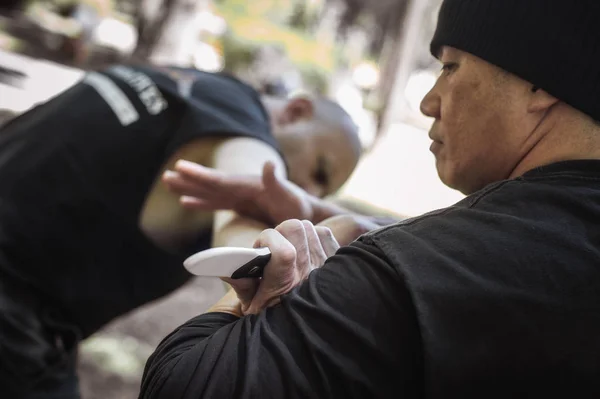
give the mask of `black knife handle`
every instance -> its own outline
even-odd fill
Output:
[[[250,261],[239,268],[233,273],[231,277],[232,279],[251,278],[257,278],[262,277],[265,266],[267,265],[271,258],[271,253],[264,255],[260,255]]]

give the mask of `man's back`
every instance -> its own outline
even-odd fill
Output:
[[[517,392],[538,396],[581,392],[600,393],[598,374],[600,363],[600,233],[597,226],[600,216],[600,161],[572,161],[540,168],[526,174],[521,178],[492,185],[455,206],[383,230],[368,237],[382,250],[404,278],[411,294],[419,321],[423,347],[425,391],[433,397],[499,397],[502,392],[511,397]]]

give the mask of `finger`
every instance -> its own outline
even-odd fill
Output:
[[[263,174],[262,181],[264,186],[266,190],[272,193],[272,195],[289,195],[282,181],[282,177],[278,176],[275,164],[269,161],[270,162],[266,162],[263,168]]]
[[[238,297],[242,303],[248,305],[252,300],[256,294],[260,283],[260,280],[254,278],[234,279],[224,277],[222,280],[231,285],[232,289],[235,291]]]
[[[308,220],[303,220],[302,222],[304,226],[309,252],[310,257],[311,267],[303,271],[307,277],[310,272],[314,268],[322,266],[327,258],[326,254],[322,246],[321,242],[314,225]]]
[[[185,174],[175,171],[168,170],[163,173],[162,177],[162,181],[169,186],[170,189],[174,190],[187,191],[191,191],[201,193],[211,192],[212,185],[207,185],[192,178]]]
[[[213,184],[218,185],[223,176],[223,173],[215,169],[205,167],[205,166],[192,162],[184,160],[178,160],[175,165],[175,170],[180,173],[196,180],[200,180],[204,184]]]
[[[275,172],[276,168],[273,162],[269,161],[264,164],[263,169],[263,184],[267,185],[268,184],[272,185],[277,182],[277,177]]]
[[[190,196],[184,196],[181,196],[179,201],[182,206],[186,209],[201,211],[212,211],[226,209],[217,204],[194,197]]]
[[[296,268],[299,269],[310,267],[311,262],[310,257],[306,233],[304,225],[300,220],[293,219],[283,222],[274,229],[279,232],[296,250]]]
[[[270,266],[275,266],[288,267],[295,264],[297,255],[295,247],[280,233],[274,229],[266,229],[261,232],[254,244],[254,248],[263,247],[268,247],[271,252],[271,258],[265,269],[263,276],[265,276],[266,272]]]
[[[162,175],[162,181],[166,184],[170,191],[180,194],[199,197],[203,197],[209,194],[211,198],[215,196],[210,194],[210,188],[203,184],[190,179],[177,172],[167,171]]]
[[[218,196],[224,197],[225,195],[229,196],[233,195],[241,198],[250,197],[256,195],[262,191],[261,177],[256,175],[238,175],[228,174],[218,170],[183,160],[178,160],[175,166],[176,171],[185,179],[193,183],[208,196],[212,198]]]
[[[205,193],[214,197],[220,193],[222,194],[236,189],[236,185],[233,181],[232,176],[227,176],[221,171],[191,162],[183,160],[178,160],[175,165],[175,169],[181,179],[194,185],[201,192]]]
[[[265,268],[257,291],[248,309],[245,314],[255,314],[259,312],[263,309],[276,302],[278,297],[288,292],[299,282],[295,268],[297,256],[295,247],[280,233],[274,229],[269,229],[262,231],[255,243],[255,247],[268,247],[271,252],[271,259]]]
[[[178,172],[170,170],[166,170],[163,174],[162,177],[162,181],[168,184],[174,181],[181,179],[182,175]]]
[[[339,243],[337,241],[334,236],[332,231],[328,228],[323,226],[315,226],[316,231],[324,251],[327,257],[328,258],[334,255],[340,247]]]

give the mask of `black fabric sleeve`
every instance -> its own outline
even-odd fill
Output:
[[[348,247],[344,247],[321,268],[313,272],[306,282],[282,298],[281,303],[256,315],[240,319],[221,313],[204,314],[187,322],[163,341],[148,361],[142,383],[140,398],[148,399],[209,398],[322,398],[413,397],[419,394],[422,377],[422,359],[420,337],[415,311],[403,279],[380,252],[366,237]]]

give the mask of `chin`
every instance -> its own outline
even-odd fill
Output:
[[[456,189],[453,184],[453,181],[449,173],[447,173],[447,169],[443,168],[443,167],[440,161],[436,159],[436,167],[439,179],[440,179],[443,184],[453,189]]]
[[[472,190],[466,185],[450,173],[444,173],[442,168],[438,168],[438,175],[442,183],[451,189],[456,190],[460,192],[465,195],[469,195],[478,190]]]
[[[455,182],[451,183],[445,183],[447,186],[451,188],[460,192],[466,196],[473,194],[480,190],[484,188],[488,184],[470,184],[467,182]]]

